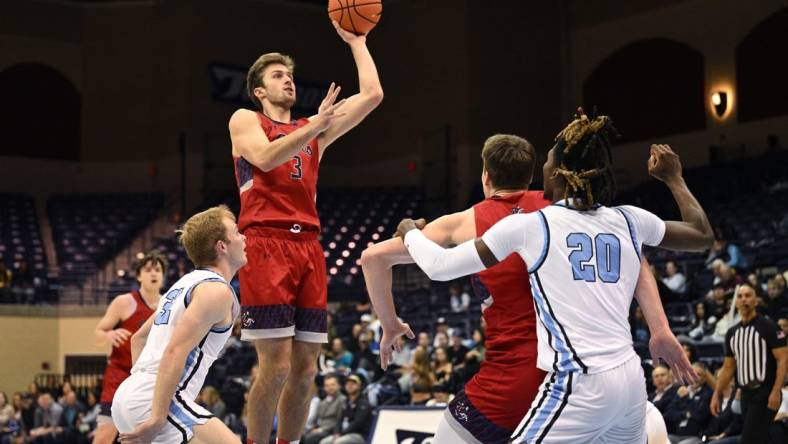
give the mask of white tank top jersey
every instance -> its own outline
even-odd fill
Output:
[[[181,277],[160,300],[148,338],[139,358],[132,370],[131,374],[140,373],[157,374],[162,356],[175,328],[190,302],[192,292],[199,284],[207,282],[221,282],[227,284],[234,296],[232,311],[233,320],[239,315],[240,307],[235,292],[222,276],[213,271],[205,269],[197,269]],[[229,325],[213,328],[188,355],[178,386],[178,393],[191,400],[196,399],[211,365],[218,357],[232,332],[232,321]]]
[[[590,210],[580,211],[571,207],[571,202],[560,201],[538,212],[508,216],[485,233],[482,238],[498,260],[504,260],[508,252],[516,251],[529,266],[528,270],[538,319],[538,367],[546,371],[576,371],[591,374],[615,368],[635,356],[628,319],[629,311],[640,270],[641,245],[659,245],[665,233],[665,223],[651,212],[632,206],[609,207],[597,206]]]

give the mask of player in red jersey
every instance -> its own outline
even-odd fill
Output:
[[[536,367],[537,350],[536,319],[526,265],[518,255],[512,255],[495,267],[472,276],[474,291],[482,301],[483,316],[486,321],[486,354],[480,370],[450,404],[433,442],[439,444],[462,442],[473,443],[505,443],[530,407],[546,373]],[[534,149],[525,139],[508,135],[495,135],[486,140],[482,153],[484,167],[482,178],[485,200],[464,211],[441,217],[424,227],[423,231],[427,237],[445,246],[456,245],[479,236],[497,222],[510,214],[536,211],[552,203],[538,191],[527,191],[534,171]],[[391,294],[391,265],[413,262],[400,239],[393,239],[370,247],[362,253],[362,267],[371,299],[383,327],[381,346],[381,366],[387,366],[397,337],[403,334],[413,336],[408,326],[397,319]],[[692,365],[681,354],[681,347],[669,329],[648,264],[643,261],[636,295],[654,335],[651,346],[652,354],[663,358],[683,375],[690,371]]]
[[[249,394],[249,442],[267,443],[278,403],[278,442],[294,442],[302,435],[308,410],[308,395],[317,370],[316,364],[321,344],[327,342],[327,286],[324,254],[318,239],[320,228],[315,202],[319,162],[325,151],[335,140],[357,125],[382,101],[383,93],[374,62],[366,46],[366,35],[357,36],[341,29],[334,23],[335,30],[350,47],[358,70],[359,93],[336,103],[340,90],[332,83],[316,115],[308,119],[292,120],[290,111],[296,100],[292,58],[276,53],[262,55],[250,69],[247,78],[247,92],[261,111],[255,112],[243,109],[234,113],[229,122],[235,168],[241,201],[239,227],[247,238],[248,265],[239,271],[242,306],[242,339],[254,342],[261,371]]]
[[[144,256],[136,265],[136,274],[141,288],[116,297],[109,305],[103,317],[96,326],[95,333],[98,345],[112,344],[112,351],[104,375],[102,392],[100,397],[101,411],[97,421],[98,425],[93,440],[93,444],[112,444],[118,434],[111,418],[111,405],[116,389],[129,376],[132,365],[130,338],[155,311],[159,301],[167,264],[163,256],[154,251]]]

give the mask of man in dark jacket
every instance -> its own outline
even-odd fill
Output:
[[[673,383],[672,373],[670,369],[661,365],[654,368],[652,372],[652,381],[656,389],[648,395],[648,400],[654,404],[663,416],[664,416],[668,406],[676,396],[677,388]],[[675,431],[676,424],[671,423],[666,419],[666,426],[669,433]]]
[[[347,399],[343,413],[342,421],[336,426],[334,434],[321,440],[319,444],[365,444],[371,423],[372,415],[372,410],[368,401],[362,392],[363,384],[361,377],[355,374],[351,374],[347,379],[345,383],[345,390],[347,394]]]

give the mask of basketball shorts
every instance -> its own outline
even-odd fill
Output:
[[[618,367],[595,374],[583,374],[579,372],[551,372],[547,374],[531,407],[512,436],[513,443],[601,443],[646,444],[646,406],[647,398],[644,374],[638,357],[634,356]]]
[[[116,428],[121,433],[129,433],[150,417],[156,379],[156,375],[145,373],[135,373],[125,380],[117,390],[112,407],[112,418]],[[151,443],[156,444],[185,443],[192,439],[194,426],[204,424],[213,416],[210,412],[198,405],[194,401],[183,398],[173,399],[170,405],[166,423],[159,433]]]
[[[115,392],[120,385],[129,375],[129,371],[115,366],[113,364],[109,364],[105,370],[102,385],[102,390],[100,398],[100,412],[97,421],[100,424],[111,422],[111,408]]]
[[[239,272],[242,310],[241,314],[242,340],[253,340],[292,337],[301,342],[327,343],[327,284],[325,259],[322,247],[317,238],[318,232],[304,231],[296,233],[282,229],[253,227],[245,231],[247,245],[246,249],[248,262]]]

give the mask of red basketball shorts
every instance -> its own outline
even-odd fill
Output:
[[[239,271],[242,310],[241,314],[242,340],[252,340],[291,337],[303,342],[327,343],[327,284],[325,259],[322,247],[317,239],[317,232],[302,232],[296,233],[283,229],[253,227],[245,230],[248,264]]]

